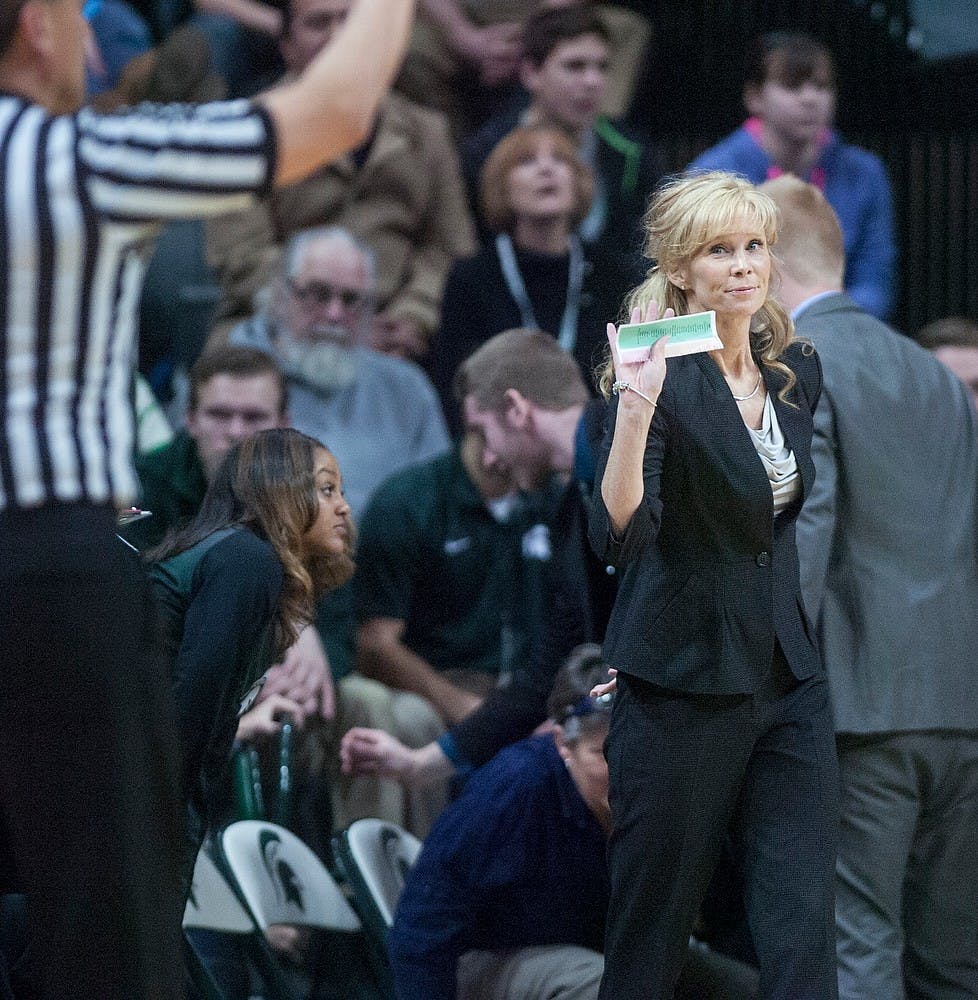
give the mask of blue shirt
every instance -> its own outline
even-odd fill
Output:
[[[864,149],[843,142],[831,131],[812,171],[823,179],[824,196],[836,213],[843,233],[846,262],[845,284],[847,293],[868,312],[885,320],[892,310],[895,295],[897,250],[895,240],[891,192],[883,163],[878,157]],[[742,127],[695,159],[686,170],[721,170],[739,173],[756,185],[776,175],[774,162],[746,127]]]
[[[505,749],[471,776],[462,794],[437,820],[406,883],[388,942],[398,997],[404,1000],[449,1000],[456,996],[456,965],[460,954],[473,949],[489,950],[569,943],[602,951],[609,892],[605,834],[581,797],[550,735],[524,740]]]

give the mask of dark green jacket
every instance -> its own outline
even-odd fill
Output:
[[[210,823],[223,808],[229,784],[227,770],[242,697],[273,661],[273,633],[284,577],[283,567],[271,544],[245,527],[230,527],[214,533],[186,551],[153,565],[150,572],[160,611],[162,646],[173,687],[181,746],[183,792],[199,818]]]
[[[124,531],[124,537],[142,551],[159,544],[170,529],[184,526],[196,513],[206,492],[207,483],[194,440],[182,429],[170,443],[147,454],[136,456],[135,464],[141,487],[140,506],[152,512],[152,517],[131,524]]]

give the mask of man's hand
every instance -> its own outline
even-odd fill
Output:
[[[381,730],[364,728],[352,728],[343,736],[340,748],[341,765],[343,773],[355,776],[368,775],[407,780],[414,768],[413,751],[393,736]]]
[[[448,777],[454,772],[454,768],[437,743],[431,743],[419,749],[410,749],[393,736],[381,730],[364,728],[352,728],[342,738],[340,750],[342,773],[353,776],[371,776],[395,779],[410,785],[421,786],[440,778]]]
[[[311,938],[311,928],[285,924],[270,924],[265,931],[266,939],[273,950],[282,954],[296,964],[300,964],[303,960]]]
[[[380,352],[409,360],[418,360],[426,353],[428,346],[427,338],[416,321],[409,317],[396,317],[381,315],[375,319],[372,347]]]
[[[617,670],[609,667],[608,672],[610,679],[608,682],[595,685],[589,693],[591,698],[598,698],[607,695],[614,695],[617,688]]]
[[[458,57],[476,68],[485,85],[493,86],[515,76],[520,56],[520,41],[522,28],[520,22],[506,22],[481,27],[469,17],[461,0],[420,0],[420,8],[429,19],[440,27],[448,44]]]
[[[325,719],[332,719],[335,713],[335,696],[332,676],[326,654],[315,626],[310,625],[305,627],[294,644],[287,650],[281,663],[270,668],[258,700],[261,702],[273,695],[282,695],[300,705],[305,716],[318,715]]]

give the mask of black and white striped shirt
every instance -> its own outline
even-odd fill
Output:
[[[133,423],[130,389],[136,337],[136,313],[145,267],[159,223],[172,218],[197,217],[244,208],[270,187],[274,169],[273,128],[265,110],[244,100],[196,106],[145,106],[118,114],[100,115],[88,110],[57,118],[17,96],[0,95],[0,459],[0,509],[37,507],[52,501],[129,504],[136,491],[132,469]]]

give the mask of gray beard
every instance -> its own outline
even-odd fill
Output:
[[[335,340],[322,340],[308,343],[295,340],[289,333],[283,330],[279,334],[277,348],[280,365],[287,378],[294,379],[323,394],[332,394],[353,384],[356,378],[357,365],[356,356],[352,347],[339,343]]]

